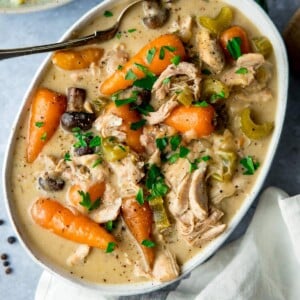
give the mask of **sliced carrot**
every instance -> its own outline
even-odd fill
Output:
[[[127,88],[133,84],[134,80],[126,80],[125,78],[127,73],[131,70],[139,80],[140,79],[146,76],[135,64],[139,64],[147,67],[149,71],[159,76],[171,63],[171,59],[175,56],[180,56],[182,60],[186,57],[185,49],[180,39],[176,35],[172,34],[166,34],[157,38],[149,43],[145,46],[125,64],[121,70],[118,70],[103,82],[100,88],[101,93],[105,95],[111,95],[116,92]],[[155,52],[153,58],[149,61],[148,54],[151,50]],[[161,51],[164,51],[164,55],[160,57]],[[167,50],[166,46],[173,50],[171,51]]]
[[[82,201],[82,197],[80,196],[79,192],[82,191],[89,194],[92,203],[93,203],[98,199],[102,197],[105,190],[105,182],[103,181],[101,182],[97,182],[93,184],[86,190],[85,190],[79,185],[73,185],[69,188],[68,193],[68,199],[76,206],[80,206],[80,202]]]
[[[154,259],[154,249],[146,247],[141,244],[144,240],[151,240],[152,230],[153,217],[152,212],[147,202],[141,205],[133,198],[127,198],[123,200],[121,210],[123,218],[127,226],[139,244],[145,256],[145,258],[151,269],[153,267]]]
[[[55,132],[60,123],[60,119],[61,115],[65,112],[67,104],[67,100],[65,96],[45,88],[40,88],[36,93],[34,97],[32,102],[31,109],[27,142],[27,160],[30,164],[35,160],[42,149],[47,142],[52,136]]]
[[[108,244],[111,242],[116,242],[115,238],[103,228],[101,226],[90,219],[80,214],[76,215],[70,210],[53,200],[45,198],[39,198],[33,205],[31,209],[31,215],[35,223],[46,229],[50,230],[54,233],[69,240],[82,244],[86,244],[92,247],[96,247],[102,249],[107,249]]]
[[[241,39],[241,50],[242,54],[245,54],[251,52],[250,42],[249,41],[247,33],[242,27],[238,26],[233,26],[223,32],[220,37],[220,42],[223,49],[225,53],[228,57],[232,58],[227,48],[228,44],[228,42],[237,37]]]
[[[126,133],[126,142],[129,147],[138,152],[142,152],[144,149],[140,142],[140,137],[142,133],[142,128],[136,129],[138,130],[133,130],[130,128],[131,124],[137,122],[141,120],[141,118],[137,111],[133,110],[130,110],[130,106],[128,104],[117,107],[114,103],[110,103],[107,107],[106,109],[106,113],[111,114],[113,114],[123,119],[123,122],[120,128],[120,130]]]
[[[205,137],[203,136],[208,136],[214,131],[213,120],[215,116],[215,111],[212,106],[204,107],[198,107],[192,106],[188,107],[184,106],[179,106],[173,110],[169,116],[164,122],[166,124],[174,128],[179,132],[183,133],[194,130],[198,138]]]
[[[57,66],[65,70],[77,70],[87,68],[94,62],[95,63],[99,61],[102,58],[104,51],[102,48],[85,48],[87,49],[79,50],[73,50],[59,51],[54,53],[52,57],[52,63]]]

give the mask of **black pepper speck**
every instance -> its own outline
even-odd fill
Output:
[[[13,271],[13,269],[9,267],[5,269],[5,273],[7,274],[11,274]]]
[[[8,255],[4,253],[2,254],[1,255],[1,260],[7,260],[8,259]]]
[[[12,244],[16,242],[16,238],[13,236],[11,236],[7,238],[8,243]]]

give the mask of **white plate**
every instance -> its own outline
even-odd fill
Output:
[[[36,0],[34,4],[27,3],[19,5],[7,4],[1,4],[1,1],[0,4],[0,13],[15,13],[13,14],[20,13],[27,13],[45,10],[61,6],[73,1],[74,0]],[[9,0],[5,0],[8,2],[9,4]]]
[[[278,103],[275,121],[275,127],[267,154],[259,175],[255,184],[251,192],[245,200],[241,207],[229,224],[227,230],[221,235],[209,244],[205,249],[190,260],[182,267],[182,275],[175,280],[167,283],[156,283],[150,282],[139,284],[113,285],[103,284],[89,284],[79,279],[72,278],[68,272],[51,264],[47,258],[43,257],[30,244],[28,240],[22,238],[22,227],[14,211],[12,202],[10,199],[10,168],[15,139],[17,134],[16,130],[12,129],[8,150],[5,158],[4,177],[4,186],[6,198],[6,204],[11,221],[17,233],[22,244],[34,261],[52,273],[70,282],[90,287],[96,289],[105,294],[124,295],[130,295],[149,292],[166,286],[182,278],[189,272],[209,258],[225,241],[242,219],[258,194],[267,175],[276,151],[283,125],[285,114],[287,101],[288,79],[288,65],[285,47],[281,37],[273,23],[262,9],[252,0],[224,0],[230,5],[237,8],[256,24],[262,34],[269,38],[274,47],[274,51],[277,68],[276,69],[278,80]],[[50,54],[38,71],[23,100],[23,104],[14,127],[18,129],[26,112],[26,108],[30,107],[30,96],[38,86],[40,81],[50,62]],[[118,4],[119,0],[107,0],[91,10],[72,26],[60,40],[65,40],[69,38],[72,32],[79,29],[95,16],[108,9],[114,4]]]

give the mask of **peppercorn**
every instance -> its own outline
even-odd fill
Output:
[[[2,253],[4,254],[1,254],[1,260],[7,260],[8,259],[8,255],[6,253]]]
[[[9,267],[7,269],[6,267],[5,273],[8,274],[12,273],[13,269]]]
[[[16,238],[13,236],[11,236],[7,238],[8,243],[12,244],[16,242]]]
[[[10,262],[6,260],[6,261],[3,262],[3,266],[6,267],[10,265]]]
[[[0,219],[0,226],[4,224],[4,220]]]

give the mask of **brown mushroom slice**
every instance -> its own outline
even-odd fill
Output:
[[[150,29],[156,29],[161,27],[166,23],[169,18],[170,13],[168,9],[162,5],[161,1],[149,0],[147,0],[143,2],[144,17],[143,20],[144,25]]]

